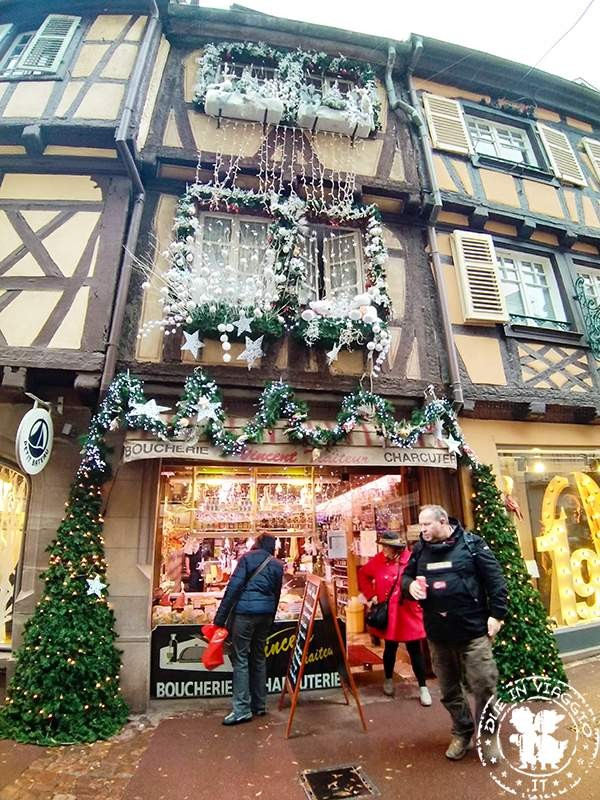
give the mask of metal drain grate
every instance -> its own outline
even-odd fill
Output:
[[[354,765],[348,765],[328,769],[312,770],[304,770],[300,776],[300,782],[310,800],[340,800],[344,798],[370,798],[379,796],[379,792],[363,772],[360,766]]]

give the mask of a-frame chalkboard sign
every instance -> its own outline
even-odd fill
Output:
[[[355,700],[362,724],[365,732],[367,728],[357,689],[352,676],[339,626],[328,587],[319,577],[307,575],[305,591],[299,617],[294,648],[291,655],[278,708],[283,708],[286,693],[290,693],[291,701],[290,713],[285,738],[289,736],[301,686],[304,670],[312,636],[317,607],[322,609],[324,638],[331,645],[337,660],[337,667],[346,703],[348,704],[348,691],[352,694]]]

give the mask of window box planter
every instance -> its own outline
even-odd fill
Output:
[[[223,117],[274,124],[278,124],[281,120],[284,108],[282,100],[277,97],[268,96],[264,97],[251,96],[235,91],[224,91],[219,88],[212,88],[207,91],[204,102],[205,112],[209,115],[217,117]]]
[[[298,126],[316,131],[326,131],[338,133],[350,136],[354,135],[361,138],[368,138],[373,128],[372,119],[352,119],[345,110],[331,108],[324,105],[315,106],[307,103],[300,103],[296,121]]]

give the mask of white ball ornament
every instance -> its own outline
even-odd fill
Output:
[[[374,333],[379,334],[381,331],[381,326],[377,323],[375,323],[372,327],[372,329]]]
[[[234,330],[234,325],[230,323],[226,324],[226,331],[230,333],[231,332]]]
[[[229,353],[225,352],[223,355],[223,360],[226,364],[227,363],[231,361],[231,356]]]
[[[220,341],[223,343],[228,341],[228,337],[227,334],[222,334],[220,337]]]
[[[222,343],[222,347],[223,351],[229,351],[231,348],[231,343],[227,341],[226,341]]]
[[[221,323],[217,325],[217,330],[222,333],[224,333],[226,330],[226,325],[223,323]]]
[[[375,349],[376,346],[374,341],[369,341],[366,346],[367,350],[372,351]]]

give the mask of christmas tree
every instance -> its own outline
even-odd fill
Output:
[[[33,614],[25,624],[23,640],[16,656],[16,672],[8,688],[5,706],[0,713],[0,737],[44,745],[90,742],[109,737],[120,729],[127,717],[127,707],[120,694],[119,680],[120,656],[115,646],[114,615],[108,604],[106,594],[106,565],[103,548],[100,486],[106,478],[106,463],[103,458],[101,469],[82,464],[72,485],[65,516],[49,549],[49,565],[43,576],[45,588]]]
[[[528,676],[545,676],[551,680],[568,682],[559,654],[555,638],[539,594],[532,584],[520,550],[516,528],[506,512],[491,467],[479,464],[472,471],[474,495],[473,499],[475,532],[485,539],[501,564],[508,586],[509,612],[504,625],[495,640],[494,649],[500,675],[500,685]]]

